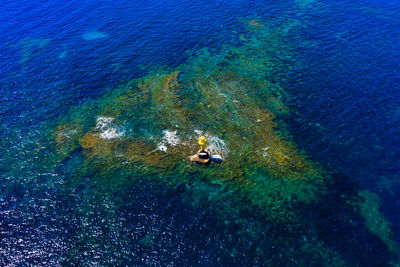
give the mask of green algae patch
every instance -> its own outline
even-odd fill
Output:
[[[79,143],[77,142],[78,138],[82,135],[82,128],[80,124],[74,123],[60,123],[56,128],[53,135],[55,143],[58,149],[58,153],[63,156],[67,156],[73,151],[79,148]]]

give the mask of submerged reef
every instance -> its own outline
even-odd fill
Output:
[[[21,53],[20,65],[23,66],[28,62],[34,57],[43,53],[43,52],[50,43],[52,39],[44,38],[22,38],[18,43],[17,47],[20,47],[20,55]]]
[[[349,203],[351,205],[356,209],[365,220],[365,224],[367,229],[374,234],[379,237],[382,241],[387,246],[389,251],[394,252],[392,253],[400,254],[399,247],[393,239],[393,234],[390,228],[390,224],[381,212],[380,209],[381,204],[378,196],[374,193],[366,190],[358,191],[358,197],[351,200]]]
[[[226,46],[214,53],[204,48],[184,63],[173,69],[165,67],[124,83],[95,101],[73,110],[60,121],[53,133],[55,147],[61,159],[70,158],[73,153],[79,152],[83,160],[72,180],[71,184],[91,183],[91,190],[110,201],[110,196],[124,189],[133,180],[157,181],[170,188],[185,187],[185,199],[192,205],[219,210],[221,216],[226,222],[249,226],[243,230],[243,239],[247,240],[268,234],[270,247],[280,247],[279,253],[290,259],[292,264],[322,264],[336,266],[345,264],[340,255],[321,241],[314,230],[303,225],[300,206],[320,202],[329,176],[317,163],[313,162],[293,143],[282,119],[291,114],[284,101],[287,96],[279,80],[284,79],[283,70],[291,70],[289,62],[295,52],[284,40],[285,36],[296,29],[299,24],[292,20],[275,28],[268,27],[266,23],[250,19],[246,24],[248,35],[240,46]],[[209,141],[208,150],[223,157],[223,163],[206,167],[189,163],[188,157],[198,150],[197,139],[202,131]],[[142,242],[147,243],[153,238],[149,237]],[[382,240],[387,241],[385,232]],[[268,230],[263,225],[269,225]]]
[[[86,33],[82,36],[83,39],[88,41],[100,39],[106,39],[110,37],[109,35],[99,31],[90,31]]]

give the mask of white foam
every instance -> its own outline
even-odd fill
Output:
[[[164,131],[163,143],[170,144],[168,145],[175,146],[181,143],[181,139],[179,137],[177,133],[177,131],[173,131],[165,130]]]
[[[178,135],[177,131],[163,130],[164,135],[161,141],[158,145],[157,149],[166,152],[167,150],[167,146],[175,146],[182,143],[182,141],[180,137]]]
[[[215,136],[210,135],[206,135],[207,141],[207,149],[211,155],[215,155],[216,154],[220,155],[222,159],[226,157],[229,152],[229,151],[226,145],[225,141]]]
[[[122,132],[117,131],[117,129],[113,128],[108,128],[108,129],[104,131],[100,134],[100,138],[106,139],[110,139],[117,138],[124,136],[124,133]]]
[[[167,151],[167,147],[164,145],[163,144],[159,144],[157,148],[159,150],[165,152]]]
[[[112,123],[114,119],[115,118],[109,117],[107,117],[101,116],[97,118],[96,123],[96,130],[102,131],[101,132],[99,136],[100,136],[100,138],[106,139],[110,139],[119,138],[125,135],[123,131],[115,127],[112,127]],[[118,127],[121,128],[123,127]]]
[[[96,123],[96,128],[100,130],[101,130],[106,127],[109,127],[112,122],[115,119],[111,117],[107,117],[101,116],[97,118]]]

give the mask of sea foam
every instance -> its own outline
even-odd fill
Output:
[[[178,135],[177,131],[165,130],[163,132],[164,135],[160,143],[159,143],[157,148],[162,151],[166,152],[167,150],[167,146],[175,146],[181,143],[182,142],[180,137]]]
[[[118,129],[123,127],[116,127],[111,125],[114,120],[115,119],[111,117],[107,117],[101,116],[97,118],[96,123],[96,129],[100,131],[100,138],[107,139],[119,138],[125,135],[123,131]]]

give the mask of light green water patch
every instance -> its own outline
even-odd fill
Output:
[[[67,57],[68,52],[69,51],[65,50],[61,52],[58,57],[59,59],[63,59]]]
[[[314,0],[295,0],[296,5],[300,7],[301,8],[307,8],[316,6],[319,2],[320,1]]]
[[[398,245],[393,239],[393,233],[389,222],[384,216],[381,211],[381,202],[378,196],[374,193],[366,190],[363,190],[358,193],[359,198],[355,199],[351,202],[349,204],[353,206],[360,214],[364,218],[367,229],[381,239],[383,243],[387,245],[389,251],[396,253],[398,255],[400,255],[400,251]]]
[[[106,39],[110,37],[109,35],[99,31],[90,31],[86,33],[81,37],[85,40],[89,41],[99,39]]]
[[[377,188],[384,191],[386,195],[387,194],[388,194],[392,196],[396,196],[397,194],[396,190],[395,190],[400,184],[400,177],[399,175],[396,175],[388,177],[386,176],[379,176],[376,183]]]
[[[46,47],[50,44],[51,40],[52,39],[44,38],[39,37],[41,38],[25,38],[20,40],[18,44],[18,47],[20,47],[21,58],[20,63],[22,66],[34,57],[41,54]]]

